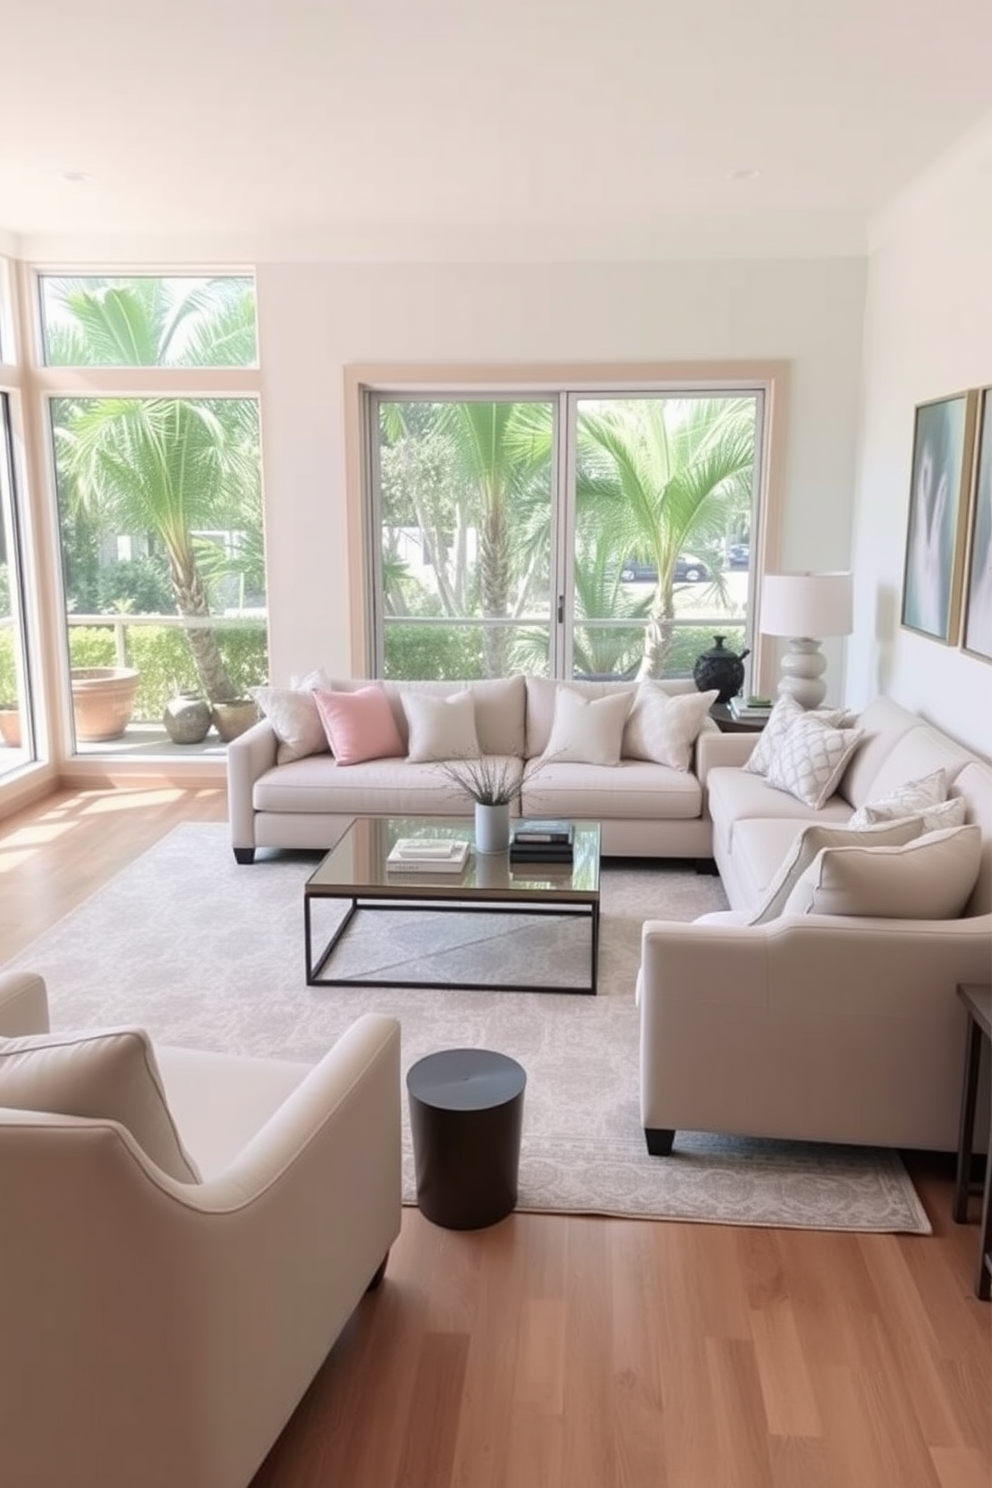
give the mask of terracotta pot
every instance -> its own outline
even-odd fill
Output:
[[[245,732],[257,722],[260,716],[258,705],[250,697],[211,704],[211,714],[214,727],[223,742],[229,742]]]
[[[78,742],[98,742],[116,739],[124,734],[132,716],[139,675],[137,669],[124,667],[73,668],[70,674],[76,737]]]
[[[14,748],[19,748],[21,744],[21,724],[19,708],[14,707],[0,707],[0,737],[7,746]]]

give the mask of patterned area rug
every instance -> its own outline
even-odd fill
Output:
[[[9,964],[45,975],[55,1028],[142,1023],[158,1042],[314,1061],[362,1011],[389,1012],[401,1019],[404,1069],[427,1052],[455,1046],[489,1047],[517,1057],[527,1072],[520,1178],[520,1209],[812,1229],[930,1233],[928,1220],[897,1153],[755,1140],[679,1132],[673,1157],[652,1160],[645,1150],[638,1109],[638,1016],[634,1001],[641,923],[648,917],[688,920],[726,904],[720,883],[682,864],[606,865],[603,872],[599,996],[444,990],[307,988],[305,981],[301,887],[320,855],[261,853],[253,867],[235,865],[223,824],[188,824],[179,827]],[[341,948],[347,967],[401,980],[401,968],[420,979],[527,979],[538,965],[549,980],[580,981],[587,967],[589,926],[578,920],[395,911],[357,917]],[[412,1154],[405,1113],[404,1200],[414,1202]]]

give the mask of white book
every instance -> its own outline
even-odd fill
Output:
[[[467,860],[469,845],[466,840],[439,839],[400,839],[392,848],[387,858],[387,863],[390,868],[406,872],[432,872],[459,871]]]

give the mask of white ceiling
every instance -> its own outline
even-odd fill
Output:
[[[0,228],[19,246],[88,240],[230,243],[261,256],[620,257],[863,252],[868,219],[992,110],[992,2],[983,0],[559,0],[163,0],[0,0]]]

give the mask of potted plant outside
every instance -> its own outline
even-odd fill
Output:
[[[0,700],[0,738],[6,746],[19,749],[22,740],[20,710],[16,701]]]

